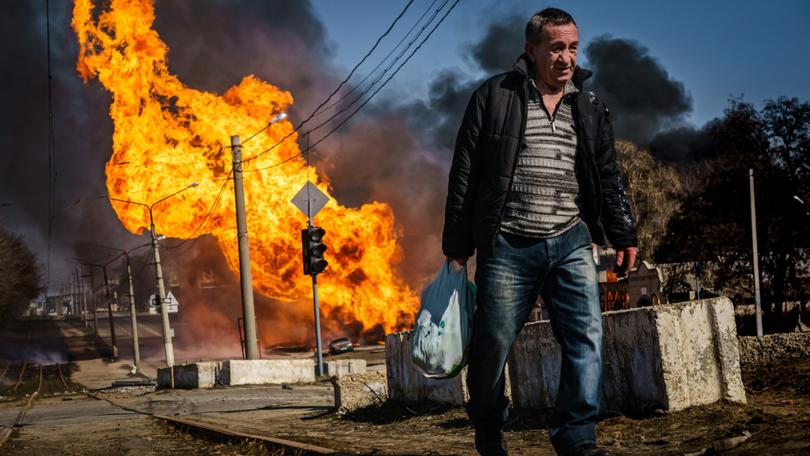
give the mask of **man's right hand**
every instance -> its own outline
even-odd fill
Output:
[[[466,263],[469,257],[465,257],[457,258],[446,257],[448,262],[455,262],[460,266],[464,266]]]

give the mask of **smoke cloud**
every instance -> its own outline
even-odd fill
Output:
[[[645,145],[662,129],[679,126],[692,108],[692,101],[683,84],[671,78],[660,62],[651,55],[647,49],[637,42],[631,40],[601,36],[593,40],[586,48],[586,55],[594,73],[588,84],[607,104],[611,112],[616,136],[630,140],[639,145]]]
[[[711,137],[712,121],[700,128],[696,128],[688,126],[675,128],[658,133],[651,141],[649,145],[650,152],[657,158],[667,163],[678,165],[682,167],[689,167],[705,159],[716,157],[716,141]]]
[[[424,100],[378,100],[312,154],[312,159],[330,182],[334,194],[343,204],[357,205],[376,200],[392,205],[402,240],[402,260],[399,266],[406,281],[417,290],[433,275],[441,259],[440,239],[448,170],[457,130],[471,93],[487,76],[509,70],[522,51],[525,19],[523,14],[510,14],[483,27],[481,38],[459,49],[467,58],[468,68],[439,68]],[[332,60],[334,47],[309,1],[200,0],[193,2],[157,2],[155,28],[170,48],[169,67],[186,85],[219,93],[251,74],[291,92],[296,100],[290,115],[296,124],[335,88],[344,72]],[[112,123],[108,115],[110,96],[96,80],[85,85],[75,71],[77,40],[70,27],[71,3],[51,1],[51,39],[57,198],[53,240],[55,279],[68,277],[75,257],[93,260],[105,255],[94,244],[130,248],[146,242],[146,236],[134,236],[124,230],[107,201],[96,196],[106,194],[104,165],[112,149]],[[0,92],[7,108],[0,111],[0,144],[6,152],[0,156],[0,202],[14,205],[0,208],[0,222],[16,233],[24,233],[32,249],[45,261],[47,246],[48,119],[45,5],[25,0],[15,0],[5,6],[0,35],[7,49],[0,57],[4,71]],[[647,49],[632,41],[601,36],[585,51],[596,76],[588,84],[609,104],[618,135],[644,144],[652,139],[660,156],[698,156],[703,146],[696,138],[694,149],[684,150],[682,136],[697,132],[683,129],[656,136],[662,129],[679,125],[692,103],[681,82],[673,80]],[[167,250],[164,257],[168,270],[178,274],[173,283],[191,322],[178,344],[183,348],[209,338],[212,327],[231,351],[236,343],[235,320],[240,315],[238,279],[227,267],[212,238],[203,238],[190,249]],[[266,344],[311,340],[311,314],[293,311],[303,307],[274,302],[256,294],[259,332],[267,335]],[[154,269],[147,265],[135,279],[139,306],[154,289]],[[327,323],[325,338],[345,332],[356,335],[360,330],[349,322]],[[142,251],[135,264],[144,264],[146,252]],[[214,288],[205,288],[214,276]]]

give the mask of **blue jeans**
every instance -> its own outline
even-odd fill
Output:
[[[492,254],[478,258],[475,278],[478,289],[467,381],[470,399],[467,405],[468,415],[477,429],[500,429],[506,420],[508,401],[504,394],[504,366],[515,338],[527,320],[539,293],[548,309],[554,334],[561,347],[562,357],[559,388],[554,411],[548,422],[550,438],[556,450],[561,452],[585,443],[595,443],[595,423],[599,410],[602,373],[602,320],[596,271],[589,232],[585,224],[581,222],[561,235],[544,239],[533,239],[505,234],[498,234]]]

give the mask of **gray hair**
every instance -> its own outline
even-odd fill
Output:
[[[529,20],[526,26],[525,35],[527,41],[535,44],[539,44],[541,40],[544,27],[548,24],[555,25],[561,25],[572,24],[576,26],[576,23],[570,14],[560,9],[550,7],[537,12]]]

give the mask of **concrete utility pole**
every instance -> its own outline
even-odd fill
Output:
[[[128,285],[128,292],[130,307],[131,326],[134,369],[132,373],[136,374],[141,372],[140,365],[139,340],[138,331],[136,302],[134,292],[134,287],[131,268],[131,260],[130,253],[135,250],[150,246],[151,242],[128,250],[97,244],[92,244],[98,247],[121,252],[121,254],[109,262],[108,265],[122,256],[126,258],[127,277]],[[115,301],[118,303],[117,291],[115,294]]]
[[[82,277],[89,277],[91,281],[90,294],[91,296],[90,301],[93,319],[94,337],[98,337],[98,321],[96,309],[95,291],[94,278],[92,267],[89,274],[82,275]],[[88,263],[80,263],[81,265],[88,266]]]
[[[236,207],[237,228],[242,304],[244,327],[244,334],[246,359],[259,359],[258,346],[258,340],[256,334],[256,324],[254,304],[254,297],[252,287],[252,275],[250,261],[248,230],[246,219],[245,197],[243,184],[242,155],[241,145],[239,136],[231,136],[231,140],[233,164],[234,188]]]
[[[153,247],[155,263],[157,284],[160,302],[160,307],[164,342],[165,360],[168,367],[173,367],[174,360],[172,336],[166,300],[166,295],[164,281],[160,259],[159,248],[154,222],[151,222],[152,247]],[[150,212],[150,220],[151,218],[151,210]]]
[[[754,173],[752,168],[749,168],[749,175],[750,199],[752,233],[753,257],[754,281],[755,289],[755,314],[757,337],[763,337],[763,331],[761,305],[760,286],[757,233],[756,222],[755,187],[754,184]]]
[[[112,356],[114,359],[118,359],[118,350],[113,317],[112,302],[113,296],[110,289],[110,286],[106,269],[106,265],[102,266],[105,288],[105,293],[107,304],[108,314],[108,318],[111,336]]]
[[[137,319],[137,313],[133,282],[131,270],[131,263],[129,254],[126,252],[127,271],[129,290],[130,313],[131,317],[131,325],[134,365],[135,373],[137,374],[141,372],[140,365],[139,342]]]
[[[76,268],[76,272],[75,276],[77,292],[77,305],[79,310],[77,312],[81,316],[82,323],[85,327],[87,326],[86,315],[86,303],[83,284],[81,278],[80,267],[77,263]]]
[[[153,214],[153,208],[158,204],[186,190],[199,185],[196,181],[192,183],[180,190],[158,200],[150,205],[144,203],[110,197],[108,199],[115,201],[131,204],[139,205],[147,208],[149,212],[150,224],[151,243],[154,253],[156,277],[162,322],[162,329],[164,342],[165,360],[168,367],[173,367],[174,363],[173,344],[171,340],[173,336],[168,313],[168,307],[166,301],[166,294],[162,269],[160,259],[158,239]]]

